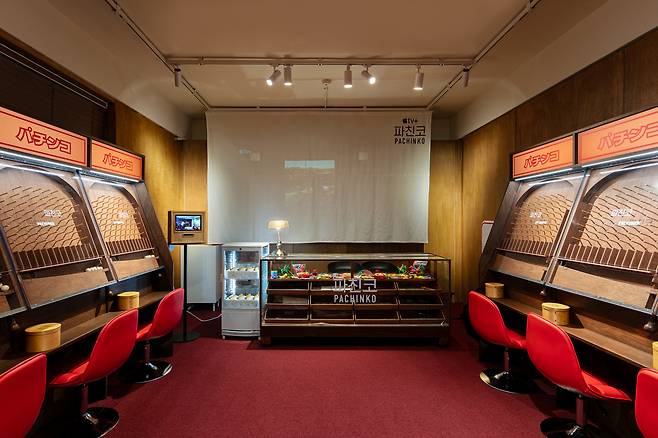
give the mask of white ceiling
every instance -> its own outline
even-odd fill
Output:
[[[526,5],[526,0],[454,0],[360,1],[336,0],[327,3],[305,0],[250,1],[224,0],[119,0],[119,4],[164,54],[170,56],[341,57],[473,57]],[[658,24],[655,0],[635,0],[633,9],[623,0],[544,0],[510,32],[472,71],[468,89],[457,84],[434,107],[436,117],[453,117],[473,108],[492,108],[485,117],[471,117],[466,130],[471,130],[501,113],[489,97],[494,89],[507,93],[506,108],[519,103]],[[174,88],[172,74],[112,10],[105,0],[19,0],[0,2],[0,28],[102,90],[138,110],[177,135],[186,136],[189,117],[203,113],[203,107],[184,87]],[[328,106],[425,106],[451,79],[460,67],[425,67],[425,89],[420,92],[412,90],[415,67],[372,66],[379,82],[371,87],[360,76],[360,67],[353,66],[354,88],[345,91],[342,86],[343,66],[295,66],[293,87],[283,87],[281,79],[273,88],[263,82],[272,70],[267,66],[183,66],[184,75],[213,106],[322,106],[325,98],[320,79],[332,79],[328,92]],[[579,42],[591,37],[603,42],[596,50],[579,56]],[[562,38],[561,57],[572,57],[562,66],[559,58],[543,56],[558,47],[555,43]],[[615,17],[628,25],[615,26]]]
[[[377,1],[335,0],[324,5],[309,0],[287,0],[267,2],[195,0],[183,2],[174,0],[147,1],[141,0],[121,0],[120,5],[166,56],[317,57],[439,57],[472,58],[526,5],[527,0],[409,0],[405,2],[386,0]],[[186,65],[182,67],[184,75],[212,106],[237,107],[274,106],[322,106],[325,102],[321,80],[330,78],[327,106],[425,106],[462,68],[455,66],[424,67],[425,86],[423,91],[413,91],[415,66],[375,66],[370,69],[379,78],[376,85],[370,87],[360,75],[361,66],[353,66],[354,88],[346,90],[342,86],[344,66],[296,66],[293,70],[294,86],[284,87],[281,80],[273,87],[267,87],[263,81],[273,70],[268,66],[250,66]],[[495,81],[538,52],[555,38],[602,4],[606,0],[543,0],[530,15],[499,44],[472,73],[469,89],[459,87],[447,94],[434,109],[438,116],[450,116],[469,104]]]
[[[525,5],[526,0],[471,0],[465,1],[443,0],[382,0],[378,1],[336,0],[325,2],[306,0],[249,1],[239,0],[218,1],[214,0],[120,0],[120,5],[156,43],[163,52],[169,55],[282,56],[379,56],[472,55],[478,52],[491,37]]]
[[[138,0],[122,0],[120,5],[167,56],[340,57],[473,57],[525,4],[525,0],[478,0],[462,1],[410,0],[403,3],[385,0],[380,2],[340,0],[321,5],[317,2],[305,0],[266,2],[195,0],[191,1],[161,0],[155,9],[153,2]],[[244,107],[265,106],[324,106],[322,79],[331,79],[327,102],[328,106],[425,106],[461,68],[456,66],[424,67],[425,86],[423,91],[412,91],[415,72],[415,66],[375,66],[370,69],[379,79],[376,85],[370,87],[360,75],[361,66],[353,66],[354,88],[347,90],[342,87],[344,66],[296,66],[293,70],[293,87],[283,87],[280,79],[274,87],[267,87],[263,81],[273,70],[268,66],[247,66],[187,65],[182,67],[184,76],[196,87],[212,106]]]

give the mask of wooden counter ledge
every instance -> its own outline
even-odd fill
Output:
[[[98,332],[114,317],[122,313],[121,311],[110,311],[99,315],[82,323],[62,331],[61,336],[61,342],[60,346],[45,353],[48,354],[55,352],[83,339]],[[4,345],[0,347],[0,373],[5,372],[22,361],[32,356],[34,354],[22,352],[14,352],[8,351],[8,346]],[[155,291],[141,295],[139,308],[145,308],[160,301],[168,292]]]
[[[650,367],[652,363],[652,353],[650,348],[646,350],[638,348],[620,341],[616,339],[602,334],[594,330],[580,326],[568,325],[570,326],[561,326],[570,336],[593,347],[606,352],[637,367]],[[524,315],[532,313],[541,315],[541,309],[520,302],[510,298],[501,298],[492,300],[502,306]]]

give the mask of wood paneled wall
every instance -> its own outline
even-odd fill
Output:
[[[431,143],[430,172],[429,209],[428,220],[428,243],[425,247],[425,251],[448,257],[455,261],[460,261],[462,257],[462,152],[461,141],[436,141]],[[462,290],[462,263],[452,263],[453,290],[458,291]]]
[[[182,171],[183,175],[183,208],[187,210],[192,210],[207,211],[207,144],[205,140],[187,140],[183,142],[183,167]]]
[[[556,137],[626,113],[639,111],[658,104],[658,29],[654,29],[641,37],[580,71],[463,138],[456,147],[461,150],[461,217],[453,222],[436,212],[458,198],[453,192],[460,189],[458,183],[450,184],[448,175],[457,173],[442,144],[432,144],[430,199],[429,242],[425,248],[439,253],[449,251],[451,235],[462,236],[461,253],[455,250],[453,258],[457,277],[454,282],[457,300],[463,300],[467,291],[478,286],[478,263],[480,252],[481,221],[494,219],[510,177],[509,154],[523,150]]]
[[[502,200],[507,185],[510,172],[510,161],[509,156],[514,150],[515,119],[513,114],[508,113],[467,136],[463,140],[463,164],[462,173],[463,177],[462,212],[463,231],[462,248],[462,290],[456,290],[457,299],[464,300],[466,292],[478,286],[479,259],[481,252],[481,221],[493,219]]]
[[[144,155],[145,159],[145,181],[162,230],[166,236],[167,232],[168,210],[183,209],[184,177],[183,154],[181,144],[177,142],[174,135],[131,108],[117,101],[115,105],[116,111],[116,144]],[[179,284],[179,255],[177,247],[172,254],[174,262],[175,284]]]

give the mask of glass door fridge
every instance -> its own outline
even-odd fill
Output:
[[[260,305],[259,300],[261,288],[260,258],[269,255],[269,243],[257,242],[238,242],[223,244],[224,277],[222,299],[222,337],[231,336],[258,337],[260,333]]]

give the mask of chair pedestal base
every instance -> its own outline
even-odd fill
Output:
[[[157,380],[164,377],[172,370],[173,366],[169,362],[154,360],[156,361],[142,362],[133,373],[131,381],[135,383],[145,383]]]
[[[119,414],[115,409],[104,407],[92,407],[82,414],[77,425],[77,431],[70,436],[73,436],[83,438],[102,437],[114,428],[118,424],[119,418]]]
[[[545,437],[558,438],[567,437],[574,438],[597,437],[601,436],[598,429],[594,426],[590,425],[580,425],[574,420],[566,418],[552,417],[542,421],[540,425],[540,430]]]
[[[532,380],[512,373],[507,371],[492,369],[486,369],[480,373],[481,380],[488,385],[493,388],[504,392],[516,394],[527,394],[536,392],[536,386]]]

